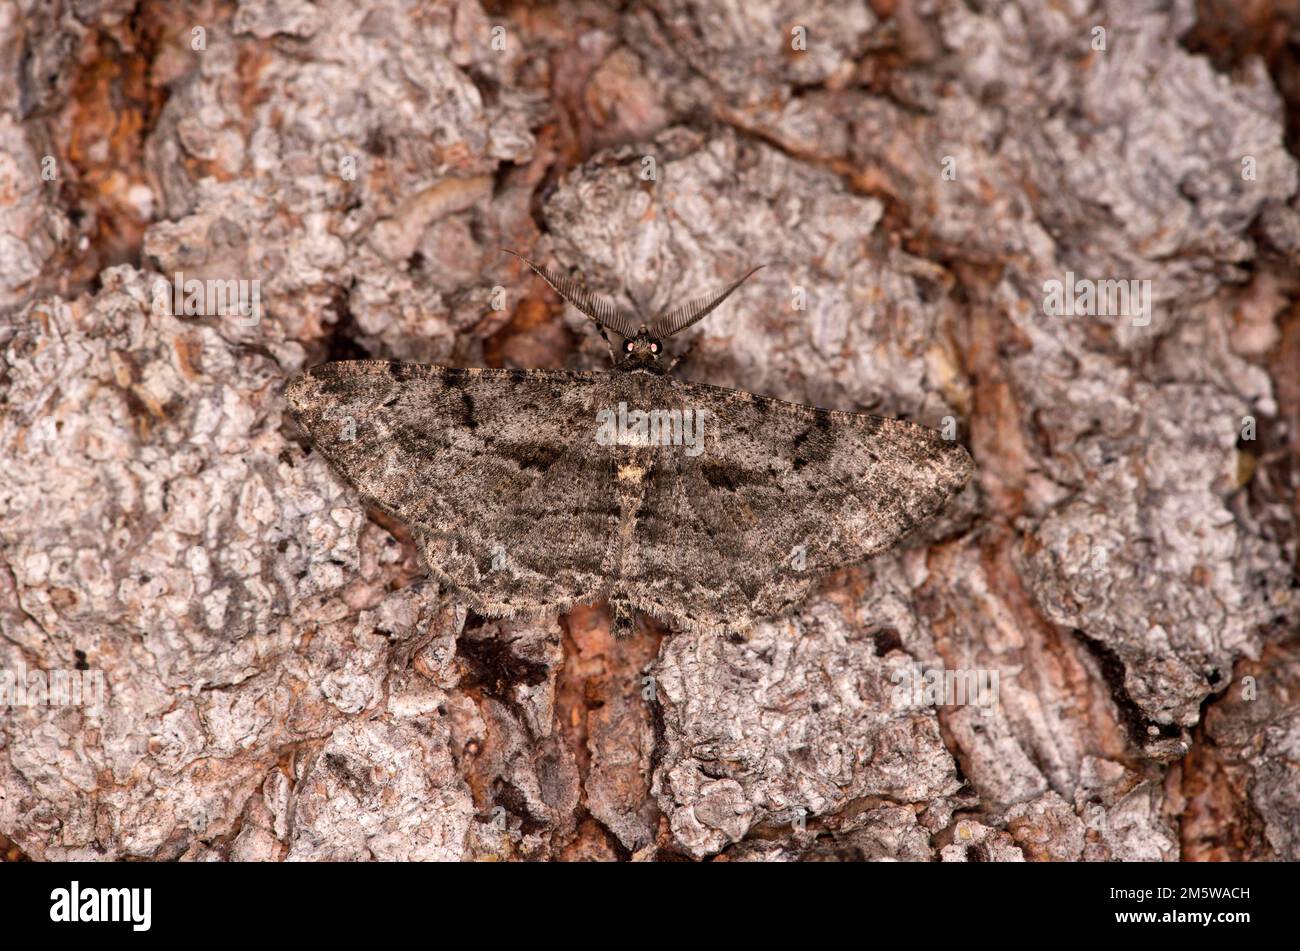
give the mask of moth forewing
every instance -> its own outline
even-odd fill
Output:
[[[479,370],[374,361],[325,363],[292,379],[285,391],[297,419],[331,465],[361,494],[410,526],[430,571],[474,609],[493,616],[541,613],[607,597],[620,634],[631,631],[634,610],[660,617],[678,628],[736,632],[801,600],[818,573],[864,560],[887,548],[939,511],[971,476],[972,460],[960,445],[913,423],[814,408],[720,387],[679,381],[666,374],[658,341],[704,318],[755,272],[646,326],[556,272],[524,262],[599,326],[631,335],[628,354],[609,371]]]

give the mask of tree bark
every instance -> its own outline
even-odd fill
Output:
[[[1296,579],[1300,405],[1300,230],[1295,129],[1300,87],[1294,10],[1261,2],[1249,20],[1230,3],[723,2],[414,4],[396,0],[0,2],[0,671],[75,671],[103,677],[104,704],[0,703],[0,859],[155,859],[1237,860],[1300,859],[1300,601]],[[292,426],[281,394],[285,378],[324,359],[372,357],[468,366],[605,367],[604,343],[502,247],[576,271],[594,291],[660,308],[712,291],[759,262],[770,265],[700,326],[683,377],[832,408],[904,417],[956,433],[976,457],[977,477],[941,520],[902,548],[826,578],[806,604],[736,640],[646,626],[634,640],[614,641],[603,604],[524,623],[477,618],[429,580],[404,527],[363,506]],[[188,280],[259,281],[256,314],[186,315],[171,287]],[[1138,282],[1121,313],[1049,306],[1052,282]],[[979,701],[906,689],[934,670],[991,686]]]

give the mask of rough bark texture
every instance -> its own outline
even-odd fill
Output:
[[[1300,599],[1295,578],[1300,364],[1299,16],[1293,3],[775,0],[628,4],[261,0],[240,3],[0,0],[0,670],[89,668],[107,679],[105,707],[0,705],[0,859],[416,859],[1053,860],[1300,859]],[[686,377],[819,405],[956,425],[979,466],[975,481],[943,521],[909,546],[828,578],[802,608],[737,640],[656,630],[615,643],[602,605],[533,623],[490,622],[466,612],[426,579],[403,527],[363,508],[287,421],[282,381],[323,358],[370,356],[471,366],[602,366],[603,344],[500,247],[581,271],[590,287],[660,306],[714,289],[754,262],[771,265],[698,329]],[[1151,320],[1045,314],[1044,281],[1079,278],[1150,280]],[[261,281],[262,319],[175,315],[155,283],[185,278]],[[896,682],[913,666],[998,673],[996,704],[899,706]]]

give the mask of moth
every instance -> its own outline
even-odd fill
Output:
[[[757,619],[778,615],[804,597],[819,575],[879,554],[941,510],[972,476],[972,459],[961,445],[913,422],[818,408],[675,378],[664,342],[711,314],[758,268],[722,289],[649,319],[590,293],[574,279],[515,255],[594,325],[610,350],[610,370],[474,369],[371,360],[331,362],[307,370],[287,383],[286,395],[297,420],[316,448],[365,501],[407,525],[431,573],[481,615],[499,617],[557,611],[607,598],[616,636],[631,634],[638,611],[681,629],[741,633]]]

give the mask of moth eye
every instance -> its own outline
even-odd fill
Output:
[[[659,350],[659,346],[657,343],[653,343],[649,346],[652,353],[657,353]]]
[[[625,342],[624,347],[625,352],[631,352],[633,348],[633,344],[630,340]]]

